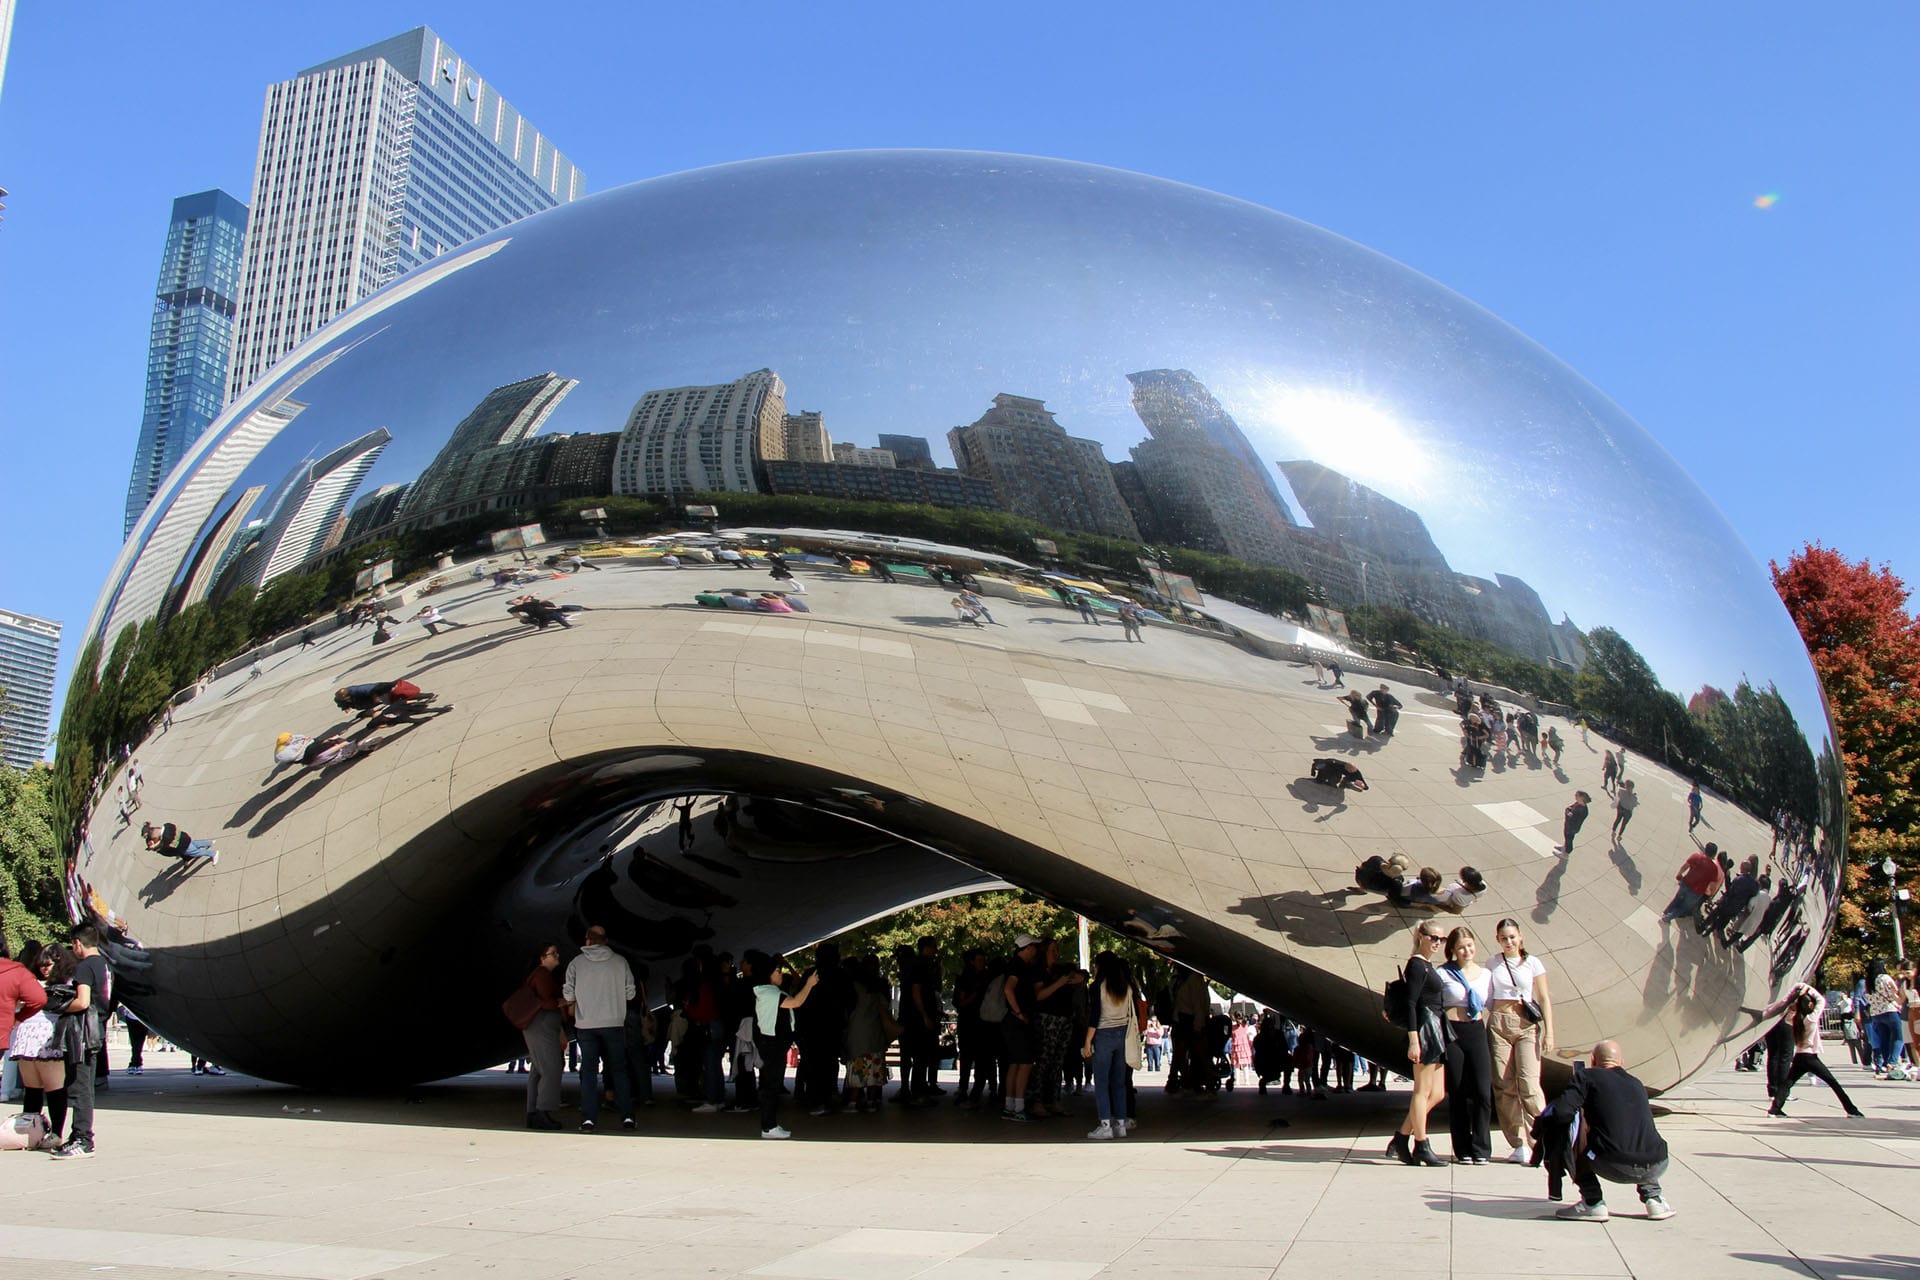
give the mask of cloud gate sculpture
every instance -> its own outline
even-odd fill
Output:
[[[1511,915],[1550,969],[1562,1058],[1616,1037],[1641,1078],[1665,1088],[1743,1044],[1765,1004],[1812,969],[1831,925],[1845,843],[1831,730],[1809,659],[1765,575],[1700,491],[1618,407],[1525,337],[1432,281],[1337,236],[1235,199],[1114,170],[995,154],[819,154],[730,165],[634,184],[517,223],[401,280],[304,341],[199,441],[150,506],[104,588],[64,718],[57,766],[73,834],[72,908],[106,923],[128,1002],[161,1033],[227,1066],[286,1081],[431,1079],[503,1060],[518,1041],[498,1009],[540,943],[599,923],[659,980],[694,947],[793,949],[908,904],[1006,882],[1076,910],[1387,1061],[1404,1046],[1379,1007],[1423,905],[1397,874],[1477,868],[1485,889],[1456,916],[1486,940]],[[1705,842],[1768,875],[1766,909],[1664,920],[1682,860]],[[433,695],[370,720],[335,701],[341,688],[400,680]],[[218,862],[149,851],[146,820],[214,842]],[[1615,839],[1607,754],[1620,759],[1640,806]],[[356,626],[333,608],[372,597],[397,621]],[[1594,813],[1566,850],[1562,815],[1580,790]],[[118,813],[129,755],[141,778],[138,813]],[[1337,700],[1384,689],[1395,717]],[[1367,789],[1326,785],[1354,767]]]

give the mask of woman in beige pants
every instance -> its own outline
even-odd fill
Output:
[[[1528,1140],[1532,1124],[1546,1105],[1541,1083],[1541,1060],[1554,1049],[1553,1015],[1545,967],[1539,959],[1528,955],[1519,923],[1511,918],[1499,921],[1495,936],[1500,952],[1487,963],[1491,977],[1490,1024],[1493,1084],[1497,1119],[1512,1149],[1509,1162],[1525,1164],[1532,1158]],[[1529,1015],[1529,1004],[1540,1015],[1537,1022]]]

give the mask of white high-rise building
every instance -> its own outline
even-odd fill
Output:
[[[54,681],[63,624],[0,608],[0,761],[14,768],[26,770],[43,760],[50,735]]]
[[[338,533],[340,520],[357,488],[392,437],[386,428],[377,428],[319,459],[302,461],[284,485],[277,509],[273,512],[242,573],[243,579],[262,587],[283,574],[293,571],[328,548]]]
[[[634,407],[616,448],[613,491],[619,495],[651,495],[696,492],[758,492],[757,463],[785,457],[785,385],[776,373],[763,368],[727,384],[648,390]]]
[[[422,27],[308,69],[267,89],[226,395],[230,402],[313,330],[403,273],[496,228],[584,194],[584,179],[577,168],[432,31]]]

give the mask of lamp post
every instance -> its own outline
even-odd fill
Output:
[[[1900,905],[1901,891],[1897,889],[1895,882],[1897,863],[1889,856],[1881,863],[1881,869],[1886,875],[1889,881],[1889,895],[1897,962],[1903,969],[1905,964],[1904,945],[1900,915]]]

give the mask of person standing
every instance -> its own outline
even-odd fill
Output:
[[[1127,602],[1122,602],[1117,609],[1125,640],[1130,643],[1140,641],[1140,621],[1133,605]]]
[[[999,975],[990,969],[984,948],[973,947],[964,952],[961,969],[953,989],[956,1020],[957,1070],[956,1106],[969,1109],[979,1106],[984,1095],[990,1101],[997,1089],[997,1053],[992,1050],[989,1033],[998,1033],[998,1027],[982,1020],[981,1007],[989,986]]]
[[[1635,789],[1635,783],[1630,780],[1623,780],[1619,782],[1615,800],[1616,813],[1611,828],[1611,836],[1614,843],[1619,844],[1639,802]]]
[[[1785,1116],[1784,1106],[1794,1084],[1805,1075],[1814,1075],[1829,1086],[1849,1117],[1859,1118],[1865,1115],[1852,1101],[1820,1057],[1821,1039],[1820,1027],[1827,1006],[1824,997],[1809,984],[1799,983],[1791,990],[1785,999],[1767,1010],[1768,1015],[1786,1014],[1785,1022],[1793,1034],[1793,1053],[1790,1067],[1775,1091],[1767,1115]]]
[[[1619,769],[1618,761],[1611,749],[1606,749],[1603,755],[1602,784],[1603,792],[1610,794],[1614,792]]]
[[[1077,989],[1085,985],[1085,975],[1061,962],[1057,940],[1048,940],[1044,952],[1044,977],[1035,989],[1035,1001],[1038,1011],[1038,1049],[1035,1072],[1038,1078],[1029,1084],[1030,1113],[1063,1116],[1066,1112],[1059,1100],[1065,1061],[1072,1035],[1073,1003],[1083,994]]]
[[[1386,683],[1382,683],[1377,689],[1367,695],[1367,701],[1375,707],[1374,732],[1378,737],[1392,738],[1403,705],[1392,693]]]
[[[639,990],[627,961],[608,946],[606,930],[598,925],[586,928],[581,953],[567,966],[562,995],[573,1012],[581,1056],[579,1072],[581,1131],[595,1131],[601,1106],[600,1067],[605,1062],[614,1087],[615,1103],[624,1129],[635,1127],[633,1102],[626,1061],[624,1027],[627,1006]]]
[[[1090,597],[1083,593],[1077,593],[1074,597],[1074,602],[1084,623],[1097,626],[1101,625],[1092,601]]]
[[[68,1100],[66,1089],[66,1037],[58,1032],[59,1015],[75,995],[72,981],[76,960],[70,951],[58,945],[31,943],[23,953],[23,967],[41,988],[40,1005],[34,1012],[19,1015],[10,1035],[7,1058],[16,1068],[23,1093],[23,1110],[28,1116],[38,1115],[46,1109],[48,1129],[39,1149],[56,1150],[67,1118]]]
[[[1554,1102],[1555,1115],[1581,1114],[1582,1126],[1574,1151],[1573,1178],[1583,1197],[1579,1203],[1561,1208],[1556,1216],[1571,1221],[1606,1222],[1610,1215],[1603,1198],[1602,1180],[1635,1184],[1650,1220],[1668,1220],[1675,1212],[1663,1197],[1659,1180],[1668,1169],[1669,1152],[1656,1127],[1644,1085],[1624,1069],[1619,1044],[1604,1040],[1594,1046],[1588,1070],[1576,1070],[1572,1083]]]
[[[1546,1104],[1541,1082],[1541,1063],[1554,1049],[1553,1015],[1546,970],[1540,959],[1529,955],[1517,920],[1501,919],[1495,929],[1499,956],[1490,964],[1489,1017],[1495,1109],[1504,1135],[1512,1149],[1508,1162],[1525,1165],[1532,1157],[1527,1137]]]
[[[565,1003],[561,986],[554,976],[562,957],[557,944],[544,947],[523,984],[538,1003],[537,1011],[522,1032],[527,1051],[528,1077],[526,1091],[527,1128],[539,1130],[559,1130],[562,1126],[554,1113],[560,1109],[562,1099],[564,1023]]]
[[[1014,956],[1002,984],[1008,1010],[1001,1025],[1006,1063],[1003,1118],[1018,1123],[1030,1123],[1026,1105],[1026,1094],[1034,1067],[1037,1045],[1037,1002],[1035,993],[1046,972],[1040,961],[1041,941],[1030,934],[1019,934],[1014,941]]]
[[[438,628],[444,626],[462,630],[467,624],[456,622],[448,618],[433,604],[425,604],[413,618],[421,623],[430,636],[438,635]]]
[[[1902,1041],[1902,1023],[1904,1016],[1904,1001],[1894,976],[1882,968],[1872,977],[1868,995],[1867,1019],[1865,1028],[1873,1059],[1875,1078],[1886,1079],[1889,1071],[1899,1060]]]
[[[1099,1123],[1087,1136],[1093,1140],[1123,1139],[1132,1125],[1127,1108],[1127,1040],[1138,1033],[1138,1013],[1130,965],[1112,952],[1104,952],[1095,960],[1092,1004],[1081,1054],[1091,1065],[1092,1086]]]
[[[3,934],[0,934],[0,1064],[11,1065],[11,1044],[15,1027],[39,1014],[47,1002],[47,994],[36,973],[28,967],[12,959]],[[19,1067],[13,1066],[8,1075],[16,1074]]]
[[[1477,960],[1477,941],[1471,929],[1461,925],[1448,934],[1446,963],[1439,967],[1447,1036],[1445,1086],[1450,1108],[1450,1133],[1455,1164],[1486,1165],[1491,1161],[1490,1121],[1493,1109],[1492,1053],[1487,1018],[1492,976]]]
[[[1440,1166],[1444,1164],[1432,1149],[1428,1134],[1429,1113],[1444,1098],[1447,1046],[1443,1023],[1444,987],[1434,961],[1442,957],[1448,937],[1438,924],[1423,920],[1412,932],[1413,951],[1403,970],[1399,1021],[1407,1028],[1407,1053],[1412,1069],[1412,1093],[1406,1115],[1387,1149],[1387,1155],[1410,1165]]]
[[[77,926],[70,935],[71,950],[76,962],[71,981],[75,994],[65,1007],[63,1021],[74,1020],[67,1024],[65,1081],[71,1120],[67,1141],[51,1153],[54,1159],[90,1158],[94,1153],[94,1128],[95,1060],[105,1042],[104,1012],[111,998],[111,974],[105,958],[100,954],[101,938],[93,926]]]
[[[743,978],[753,977],[753,1045],[761,1063],[758,1085],[760,1136],[764,1139],[785,1140],[793,1135],[778,1123],[778,1104],[782,1093],[787,1049],[791,1041],[792,1011],[803,1007],[819,983],[819,970],[815,970],[796,993],[789,995],[784,990],[787,975],[783,962],[756,951],[744,954]]]
[[[1703,803],[1703,797],[1698,781],[1692,784],[1687,799],[1687,805],[1689,814],[1688,829],[1689,833],[1693,832],[1702,821]]]
[[[1588,817],[1591,798],[1587,792],[1576,790],[1573,802],[1566,807],[1563,817],[1563,841],[1560,852],[1569,856],[1574,846],[1575,838]]]
[[[808,1104],[812,1115],[819,1116],[840,1110],[839,1057],[847,1043],[849,1018],[854,997],[838,943],[828,940],[817,947],[815,967],[808,977],[815,987],[795,1028],[795,1041],[800,1052],[795,1084],[795,1101]]]

